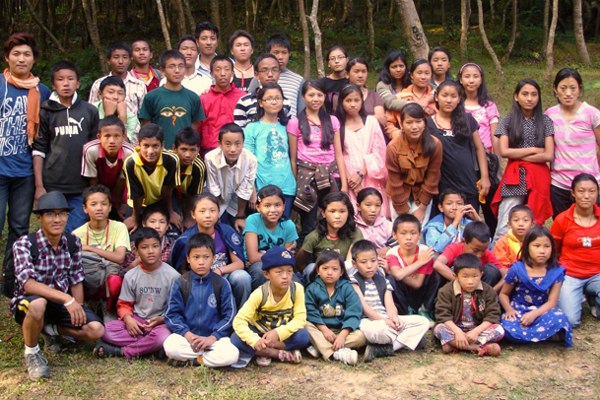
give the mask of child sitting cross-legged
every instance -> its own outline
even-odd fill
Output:
[[[480,356],[488,355],[493,356],[499,356],[501,351],[498,343],[504,335],[504,330],[499,323],[501,313],[497,295],[491,286],[482,281],[482,268],[480,260],[476,255],[467,253],[458,256],[454,262],[454,269],[457,279],[448,283],[439,290],[435,310],[436,321],[438,325],[434,329],[434,334],[436,338],[440,339],[444,353],[453,353],[461,350],[475,352]]]
[[[268,250],[262,257],[262,268],[268,281],[260,287],[253,291],[249,298],[240,309],[233,322],[235,332],[232,336],[231,341],[240,351],[239,361],[231,366],[235,368],[245,368],[256,354],[258,366],[268,366],[273,358],[283,362],[301,363],[302,358],[300,350],[309,346],[309,334],[305,328],[306,322],[306,312],[304,290],[302,285],[293,281],[295,259],[290,251],[281,246],[275,246]]]
[[[190,237],[187,244],[187,258],[191,271],[185,273],[174,283],[170,293],[169,301],[165,316],[165,323],[172,333],[164,342],[164,350],[169,360],[169,364],[176,366],[195,365],[204,365],[208,367],[227,367],[238,360],[239,352],[229,339],[232,329],[231,325],[236,309],[230,285],[227,280],[214,273],[211,268],[215,254],[215,241],[208,235],[201,232]]]
[[[510,229],[506,234],[497,240],[492,251],[494,255],[502,266],[507,269],[518,260],[518,255],[521,250],[524,238],[529,230],[535,226],[533,211],[526,205],[520,204],[513,207],[509,212],[508,224]]]
[[[417,315],[407,315],[399,316],[392,297],[392,287],[385,277],[377,273],[378,263],[376,247],[373,243],[367,240],[358,240],[352,247],[352,261],[356,271],[351,279],[354,289],[358,295],[363,307],[363,317],[360,323],[360,329],[364,334],[368,343],[364,356],[364,362],[370,362],[376,357],[389,356],[404,347],[415,350],[429,328],[429,321],[425,317]]]

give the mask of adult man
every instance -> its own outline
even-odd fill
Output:
[[[196,63],[196,69],[200,72],[210,76],[210,64],[216,53],[218,42],[219,30],[216,25],[209,21],[204,21],[197,24],[195,32],[196,44],[197,42],[199,53]]]

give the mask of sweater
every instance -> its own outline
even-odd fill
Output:
[[[462,317],[463,307],[463,291],[457,279],[446,284],[439,290],[435,308],[436,324],[442,324],[448,321],[452,321],[456,324],[460,323]],[[491,286],[481,281],[480,284],[472,293],[472,297],[475,323],[479,326],[484,320],[496,325],[500,321],[501,311],[497,294]]]
[[[441,254],[448,245],[452,243],[456,243],[462,241],[463,234],[465,226],[472,221],[468,217],[463,217],[457,228],[452,224],[446,226],[444,222],[444,214],[437,214],[434,218],[430,219],[423,229],[423,240],[425,244],[433,248],[436,253]]]
[[[341,279],[336,282],[335,290],[330,298],[325,284],[320,277],[316,277],[314,282],[309,285],[305,294],[306,300],[307,320],[316,325],[325,325],[329,328],[336,329],[346,329],[353,331],[358,329],[363,311],[361,302],[351,283],[346,279]]]

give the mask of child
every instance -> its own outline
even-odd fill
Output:
[[[340,140],[342,144],[344,161],[348,176],[349,195],[352,202],[356,202],[356,196],[361,189],[367,187],[374,187],[385,197],[382,202],[383,214],[386,218],[390,218],[389,202],[385,190],[385,186],[388,176],[385,164],[386,145],[378,121],[372,116],[366,114],[362,91],[355,85],[347,85],[340,91],[337,112],[340,122]]]
[[[113,115],[99,121],[97,138],[85,144],[83,148],[83,156],[81,165],[81,175],[87,179],[90,185],[100,184],[106,186],[111,192],[111,199],[113,219],[117,217],[121,220],[124,218],[127,198],[125,190],[126,184],[123,168],[126,159],[134,153],[134,147],[124,139],[126,138],[125,126],[119,118]]]
[[[457,243],[462,241],[465,226],[471,222],[480,220],[479,214],[474,209],[471,204],[465,204],[465,196],[457,190],[449,187],[440,194],[439,199],[438,207],[441,212],[429,221],[425,226],[423,230],[423,239],[424,243],[432,248],[437,254],[441,254],[448,245],[452,243]]]
[[[83,100],[79,99],[76,92],[80,85],[79,73],[75,65],[66,61],[60,61],[52,67],[51,78],[53,91],[49,99],[41,105],[40,116],[40,130],[32,145],[33,165],[35,180],[35,200],[48,191],[59,191],[66,196],[69,206],[74,209],[70,213],[65,230],[69,233],[84,223],[86,219],[83,209],[82,192],[88,186],[85,178],[81,176],[79,168],[72,166],[79,166],[82,162],[82,152],[84,144],[92,140],[98,132],[98,112],[96,108]]]
[[[126,127],[127,138],[131,143],[135,143],[136,139],[136,135],[140,128],[140,123],[136,116],[128,110],[125,101],[125,85],[122,79],[117,76],[109,76],[102,81],[99,88],[99,94],[100,102],[93,104],[98,110],[99,114],[99,118],[103,119],[107,116],[117,116],[123,123]]]
[[[231,341],[240,351],[239,361],[231,367],[238,368],[245,368],[256,354],[258,366],[268,366],[273,358],[283,362],[301,363],[302,357],[299,349],[307,348],[309,342],[309,334],[305,328],[306,322],[306,312],[304,290],[302,285],[293,281],[294,267],[295,262],[293,254],[282,246],[275,246],[268,250],[262,257],[262,266],[263,272],[268,282],[253,291],[249,299],[239,311],[234,320],[233,325],[235,332],[232,336]]]
[[[518,260],[519,252],[521,251],[523,240],[528,231],[534,226],[533,213],[526,205],[521,204],[513,207],[509,213],[509,224],[510,230],[496,242],[492,252],[502,266],[508,270],[512,264]]]
[[[184,75],[181,83],[183,87],[190,90],[199,96],[207,92],[212,84],[212,80],[209,74],[203,73],[197,70],[195,65],[198,58],[199,50],[194,36],[190,35],[183,35],[175,47],[184,57],[185,61],[185,66]],[[162,78],[160,84],[162,87],[166,83],[168,78],[165,73],[165,77]]]
[[[295,224],[290,220],[284,217],[285,197],[281,189],[274,185],[266,185],[258,191],[256,206],[258,213],[251,214],[247,219],[244,234],[245,247],[247,259],[250,265],[247,269],[252,279],[252,288],[254,289],[266,282],[262,270],[261,256],[273,246],[283,246],[290,251],[294,252],[298,236]]]
[[[215,241],[208,235],[200,233],[190,237],[186,247],[187,260],[191,269],[175,281],[171,290],[167,309],[165,313],[165,324],[172,333],[166,339],[163,346],[169,363],[176,366],[181,366],[189,364],[211,367],[227,367],[239,360],[239,350],[231,344],[229,337],[232,329],[231,324],[236,311],[230,285],[226,280],[211,271],[211,267],[215,254]]]
[[[219,148],[213,150],[206,154],[205,159],[207,171],[207,190],[219,199],[219,213],[221,221],[235,227],[238,232],[242,232],[245,225],[245,212],[246,206],[253,193],[257,168],[257,158],[248,150],[243,148],[244,144],[244,134],[243,129],[234,123],[228,123],[221,127],[219,133]]]
[[[442,46],[436,46],[429,51],[428,56],[428,61],[431,66],[432,74],[430,84],[434,91],[444,80],[453,80],[450,72],[451,62],[451,54],[450,50]]]
[[[215,255],[212,266],[213,272],[226,278],[231,285],[238,309],[247,300],[251,290],[251,277],[244,269],[245,259],[243,249],[243,242],[239,233],[229,226],[219,222],[219,204],[217,198],[208,192],[204,192],[195,197],[192,204],[192,216],[196,224],[184,232],[175,242],[171,255],[171,266],[182,272],[187,269],[185,253],[186,244],[192,235],[198,233],[204,233],[210,235],[215,241]]]
[[[363,238],[361,231],[356,228],[354,217],[354,209],[347,195],[343,192],[333,192],[326,195],[320,205],[322,218],[318,221],[317,228],[308,235],[306,237],[298,253],[296,266],[303,276],[303,282],[307,284],[310,282],[309,278],[310,274],[314,268],[314,263],[318,255],[322,251],[326,249],[333,249],[339,252],[344,259],[349,259],[350,249],[353,243]]]
[[[410,214],[402,214],[395,219],[393,226],[393,238],[398,241],[398,246],[392,248],[387,252],[386,259],[388,268],[387,273],[396,281],[395,296],[395,301],[399,314],[414,314],[418,313],[430,319],[439,285],[439,275],[433,272],[433,261],[435,253],[432,248],[418,243],[421,232],[421,225],[417,218]]]
[[[147,40],[142,38],[133,41],[131,45],[132,51],[132,60],[134,65],[130,72],[135,78],[143,82],[146,85],[147,93],[157,88],[163,75],[159,71],[152,67],[151,63],[153,56],[151,43]]]
[[[181,217],[172,209],[172,193],[175,187],[179,186],[179,160],[177,156],[164,150],[164,132],[157,124],[149,124],[142,127],[138,133],[138,146],[134,149],[134,153],[126,161],[123,169],[125,174],[128,196],[128,206],[133,209],[132,215],[124,220],[130,232],[136,231],[143,208],[154,203],[161,202],[169,214],[170,221],[177,229],[182,230]]]
[[[81,239],[83,255],[82,260],[85,276],[84,286],[87,290],[88,298],[98,293],[101,299],[106,301],[106,310],[111,313],[116,305],[122,284],[121,271],[126,255],[130,250],[130,242],[127,227],[121,222],[108,219],[111,208],[110,198],[111,194],[108,188],[102,185],[94,185],[85,189],[83,193],[83,208],[90,220],[72,232]]]
[[[355,218],[356,225],[361,232],[363,237],[367,237],[374,243],[378,250],[378,256],[385,258],[388,249],[387,244],[393,227],[392,222],[382,215],[381,211],[384,203],[382,193],[376,189],[371,187],[365,187],[359,191],[357,195],[358,211]]]
[[[404,347],[415,350],[430,327],[427,319],[419,315],[399,316],[392,295],[392,287],[386,278],[377,273],[377,255],[375,246],[369,240],[361,240],[352,245],[352,262],[357,272],[351,277],[351,281],[363,307],[363,317],[360,323],[360,329],[363,333],[368,343],[364,355],[364,362],[370,362],[376,357],[389,356]]]
[[[355,365],[359,359],[356,349],[365,345],[365,336],[358,328],[362,314],[362,307],[359,297],[353,289],[348,277],[343,259],[340,254],[332,250],[325,250],[318,256],[315,269],[311,275],[311,282],[306,291],[307,329],[316,354],[320,353],[324,360],[329,360],[333,355],[333,359],[349,365]]]
[[[475,352],[480,356],[499,356],[501,352],[500,346],[496,343],[501,340],[505,332],[499,321],[501,312],[496,293],[489,285],[481,281],[482,269],[479,258],[473,254],[462,254],[456,258],[454,265],[457,279],[444,285],[439,291],[435,309],[436,320],[438,324],[434,329],[434,336],[441,341],[443,353],[454,353],[461,350]]]
[[[324,107],[326,92],[321,83],[315,80],[309,80],[302,85],[302,93],[307,107],[298,113],[287,125],[292,170],[297,181],[297,191],[294,205],[298,208],[301,219],[301,230],[300,236],[303,241],[307,234],[314,229],[317,223],[317,206],[327,193],[340,190],[347,193],[347,178],[342,151],[339,122],[336,117],[329,115]]]
[[[338,94],[340,91],[348,82],[346,67],[349,58],[346,50],[341,45],[335,45],[327,50],[326,59],[331,70],[330,74],[320,79],[322,85],[326,94],[326,102],[327,112],[331,113],[334,112],[332,105],[332,100],[333,96]]]
[[[506,332],[506,339],[515,342],[526,343],[543,341],[549,339],[556,334],[563,335],[565,347],[572,347],[572,328],[567,317],[557,306],[559,295],[565,275],[565,269],[559,265],[553,238],[550,232],[546,227],[534,226],[525,236],[521,253],[520,261],[514,263],[505,277],[506,282],[499,296],[500,302],[505,311],[502,317],[501,323]]]
[[[179,273],[160,260],[160,236],[154,229],[145,227],[140,229],[135,241],[135,246],[141,260],[141,264],[125,274],[122,288],[117,305],[117,313],[120,319],[105,323],[105,332],[100,341],[96,345],[93,353],[98,358],[104,358],[114,356],[122,356],[130,360],[135,357],[156,352],[162,349],[164,340],[171,334],[168,328],[164,323],[164,314],[169,296],[169,291],[173,283],[179,277]]]
[[[508,231],[508,214],[511,208],[518,204],[526,203],[533,212],[535,222],[539,225],[543,225],[552,214],[552,210],[550,194],[550,172],[547,163],[554,160],[554,127],[551,119],[543,113],[540,87],[535,80],[526,78],[519,81],[515,89],[513,105],[508,115],[501,120],[496,131],[496,136],[500,139],[499,146],[501,155],[508,160],[502,179],[492,201],[492,209],[498,218],[498,223],[494,238],[494,242]]]
[[[441,276],[445,280],[452,281],[456,279],[456,274],[452,269],[454,261],[458,256],[464,253],[474,254],[479,258],[482,265],[482,280],[494,288],[498,292],[502,286],[503,282],[501,278],[506,274],[506,271],[488,248],[490,243],[490,232],[485,222],[477,221],[469,224],[465,227],[461,243],[454,243],[447,246],[443,252],[437,258],[434,263],[434,268]]]
[[[244,127],[245,139],[244,147],[249,150],[256,156],[258,165],[255,185],[258,192],[267,184],[272,184],[280,188],[284,195],[284,217],[290,218],[296,192],[296,182],[292,170],[289,153],[290,148],[285,126],[288,120],[283,107],[283,91],[277,83],[267,83],[260,88],[257,93],[257,121],[250,123]],[[254,204],[249,204],[252,209]]]
[[[205,117],[203,109],[197,94],[181,85],[185,71],[185,58],[178,50],[168,50],[163,53],[159,60],[161,71],[165,75],[166,83],[148,94],[144,99],[139,115],[142,125],[152,122],[159,125],[165,133],[165,146],[168,150],[173,146],[176,133],[182,128],[188,126],[194,126]]]

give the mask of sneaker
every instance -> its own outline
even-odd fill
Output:
[[[478,356],[481,357],[488,355],[489,356],[493,356],[495,357],[500,356],[501,352],[501,348],[499,344],[495,343],[489,343],[480,347],[478,351]]]
[[[30,379],[34,381],[44,377],[48,377],[49,375],[48,361],[42,354],[39,350],[36,354],[25,354],[25,361]]]
[[[93,351],[93,355],[97,358],[101,359],[104,358],[120,356],[122,355],[122,350],[120,347],[109,344],[101,340],[99,340],[96,345]]]
[[[378,344],[368,344],[365,349],[364,358],[364,362],[367,363],[371,361],[375,358],[391,356],[394,353],[392,344],[384,344],[386,345]]]
[[[58,354],[63,350],[60,338],[60,336],[50,335],[42,331],[41,334],[44,344],[44,350],[50,353],[54,354]]]
[[[300,350],[295,350],[292,352],[284,350],[280,350],[279,353],[279,360],[282,362],[289,362],[299,364],[302,360],[302,356]]]
[[[315,347],[311,345],[306,349],[309,354],[314,358],[318,358],[320,357],[320,353]]]
[[[356,365],[358,361],[358,355],[357,351],[347,348],[341,348],[333,353],[333,357],[334,359],[343,363],[347,365]]]
[[[597,318],[598,319],[596,306],[594,305],[592,306],[590,306],[591,315],[595,318]]]
[[[182,361],[183,360],[177,360],[169,358],[167,360],[167,364],[173,367],[180,368],[186,367],[189,366],[197,366],[199,365],[197,359],[186,360]]]
[[[269,366],[271,364],[272,360],[270,357],[266,357],[258,356],[256,358],[256,363],[258,366],[265,367]]]

